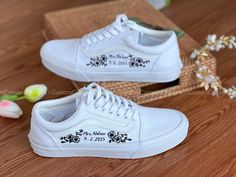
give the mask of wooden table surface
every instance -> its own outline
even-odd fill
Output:
[[[145,176],[149,177],[153,176],[162,177],[166,176],[183,177],[187,177],[236,176],[236,100],[231,100],[223,96],[216,98],[200,90],[198,90],[192,93],[184,94],[147,104],[148,106],[161,107],[166,107],[180,110],[188,116],[190,123],[190,128],[188,137],[182,144],[167,152],[153,157],[137,160],[119,160],[100,158],[42,158],[33,153],[28,142],[27,135],[29,131],[31,110],[33,105],[24,101],[18,101],[24,112],[24,116],[17,120],[0,118],[0,176],[3,177],[9,176],[13,177],[24,176],[30,177],[41,176],[74,176],[78,177],[91,176],[99,176],[103,177],[112,176],[123,176],[127,177],[134,176]],[[59,0],[55,1],[45,0],[9,0],[0,2],[0,83],[0,94],[22,91],[27,85],[38,83],[46,83],[50,91],[45,99],[57,98],[71,93],[74,89],[70,81],[59,77],[46,70],[40,63],[39,52],[39,48],[44,42],[41,33],[43,26],[43,15],[45,12],[82,5],[95,2],[99,2],[103,0]],[[206,35],[211,33],[222,34],[232,34],[236,35],[236,1],[228,0],[207,0],[203,1],[195,0],[173,0],[171,7],[161,11],[197,41],[202,45],[205,41]],[[226,50],[219,53],[214,53],[218,62],[218,73],[227,87],[236,83],[236,49],[234,50]]]

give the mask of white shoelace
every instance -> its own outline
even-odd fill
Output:
[[[109,25],[104,28],[98,30],[88,34],[84,36],[81,40],[83,44],[88,44],[88,45],[92,44],[96,44],[99,41],[101,41],[105,39],[109,39],[113,37],[111,36],[115,36],[119,34],[119,33],[124,31],[124,27],[126,26],[131,27],[135,25],[135,22],[130,21],[126,15],[122,14],[120,15],[118,15],[116,19],[113,23]]]
[[[129,120],[131,120],[134,114],[135,110],[134,103],[122,97],[115,95],[111,92],[101,87],[95,83],[91,83],[86,89],[88,90],[87,100],[87,104],[89,105],[93,104],[95,108],[95,109],[99,109],[102,111],[107,112],[111,114],[116,114],[117,117],[123,118]]]

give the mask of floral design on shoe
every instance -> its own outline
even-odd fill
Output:
[[[139,58],[131,58],[129,62],[129,66],[132,67],[146,67],[146,64],[150,62],[150,60],[145,60],[141,58],[137,57]]]
[[[97,67],[102,66],[107,66],[108,64],[108,59],[111,58],[116,58],[116,57],[120,59],[129,59],[126,64],[127,65],[132,68],[135,67],[146,67],[146,63],[147,64],[151,61],[149,60],[145,60],[139,57],[136,57],[131,54],[130,54],[127,56],[125,56],[121,54],[116,54],[118,55],[107,55],[109,56],[104,55],[98,56],[94,58],[90,58],[90,63],[87,64],[87,66]],[[119,65],[118,62],[110,61],[109,60],[109,64],[112,63],[114,65]]]
[[[77,131],[75,134],[76,135],[70,134],[69,135],[62,137],[60,137],[61,143],[79,143],[80,141],[80,136],[82,136],[83,131],[81,128],[78,133]]]
[[[90,63],[86,64],[89,66],[95,67],[102,66],[107,66],[107,56],[106,55],[102,55],[94,58],[90,58]]]
[[[107,133],[109,140],[110,138],[109,143],[114,142],[119,143],[123,143],[127,141],[132,141],[132,139],[127,137],[129,136],[125,133],[124,134],[117,132],[113,131],[109,131],[111,132],[108,132],[108,135]]]

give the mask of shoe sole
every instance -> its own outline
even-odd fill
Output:
[[[45,67],[52,72],[62,77],[76,81],[85,82],[91,82],[112,81],[118,81],[139,82],[146,82],[161,83],[170,82],[175,80],[179,78],[183,66],[181,62],[181,64],[176,64],[180,66],[175,67],[177,68],[177,69],[165,71],[163,72],[123,72],[125,73],[119,72],[83,72],[83,74],[80,72],[74,72],[72,71],[68,68],[62,68],[62,67],[51,64],[48,60],[43,57],[43,54],[41,54],[42,58],[42,62]]]
[[[130,146],[129,148],[109,149],[101,148],[103,149],[95,149],[96,147],[92,149],[83,147],[63,148],[49,148],[40,146],[35,143],[30,136],[30,134],[28,135],[30,143],[35,153],[41,156],[50,157],[101,157],[108,158],[131,159],[135,159],[148,157],[162,153],[176,146],[182,142],[186,138],[188,130],[188,126],[189,126],[187,118],[181,113],[182,117],[182,120],[178,127],[167,135],[142,142],[138,142]],[[135,151],[133,147],[137,147],[137,143],[142,145]]]

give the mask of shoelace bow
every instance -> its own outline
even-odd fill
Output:
[[[131,26],[135,24],[136,23],[129,20],[128,19],[126,15],[124,15],[122,14],[117,16],[116,21],[109,25],[104,28],[98,30],[93,32],[86,35],[82,38],[82,42],[85,44],[90,44],[97,43],[97,42],[105,39],[105,38],[109,39],[113,36],[115,36],[119,34],[119,32],[123,32],[124,28],[126,25],[131,27]]]
[[[88,89],[87,104],[89,105],[93,104],[96,110],[97,109],[101,108],[100,109],[105,112],[110,112],[108,113],[112,114],[116,113],[116,116],[121,117],[122,117],[125,119],[130,119],[133,117],[135,109],[133,104],[131,101],[119,96],[115,95],[111,92],[105,89],[94,83],[92,84],[91,84],[86,88]]]

